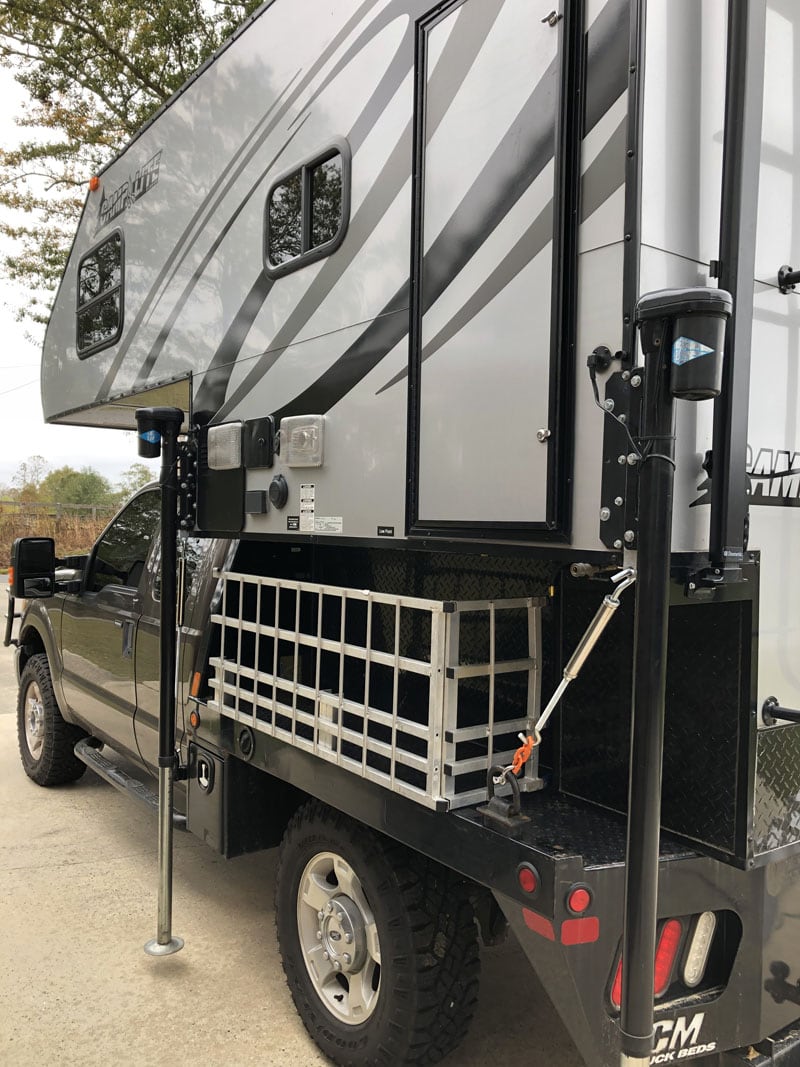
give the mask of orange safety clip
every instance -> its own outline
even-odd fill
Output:
[[[511,772],[516,776],[530,757],[534,748],[538,743],[539,739],[529,734],[523,741],[523,743],[515,752],[511,766]],[[521,739],[524,736],[520,735]]]

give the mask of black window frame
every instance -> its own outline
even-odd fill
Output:
[[[95,543],[91,551],[84,574],[82,590],[84,594],[99,595],[109,588],[126,590],[135,594],[141,584],[142,576],[147,571],[154,544],[159,539],[160,531],[159,518],[157,517],[149,538],[149,544],[144,560],[138,561],[144,564],[135,584],[129,583],[130,573],[123,581],[120,573],[95,588],[95,583],[98,573],[98,554],[107,536],[120,521],[124,514],[146,496],[152,496],[160,512],[161,489],[157,486],[150,485],[145,487],[128,500],[107,525]],[[101,560],[104,566],[109,566],[107,561]],[[114,581],[114,577],[119,577],[120,581]]]
[[[335,252],[344,240],[349,224],[351,200],[350,194],[351,154],[348,142],[343,139],[334,139],[327,144],[325,148],[279,175],[270,185],[267,191],[264,211],[263,242],[262,254],[265,273],[272,278],[280,277],[328,256]],[[301,253],[277,266],[270,261],[270,205],[273,192],[299,174],[301,178]],[[337,156],[341,157],[342,181],[342,199],[341,222],[333,239],[309,248],[312,230],[312,173],[318,167]]]
[[[119,342],[123,330],[125,307],[124,297],[125,287],[125,244],[123,230],[116,228],[106,235],[82,256],[79,262],[76,277],[76,305],[75,314],[76,332],[75,336],[76,352],[79,359],[83,360]],[[118,285],[81,304],[80,299],[80,281],[81,271],[86,261],[113,238],[119,238],[120,258],[120,280]],[[78,316],[88,309],[119,292],[119,325],[114,335],[83,350],[79,346]]]

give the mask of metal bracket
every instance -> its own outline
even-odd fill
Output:
[[[782,265],[778,272],[778,284],[779,290],[782,294],[786,295],[795,290],[797,284],[800,283],[800,270],[793,270],[791,266],[787,265]]]
[[[611,374],[605,382],[605,408],[617,415],[621,415],[626,419],[624,427],[615,419],[606,417],[604,421],[599,537],[607,547],[619,551],[636,548],[638,535],[637,494],[639,463],[632,449],[625,425],[633,437],[638,433],[641,406],[643,371],[636,368]]]
[[[505,768],[498,766],[494,766],[489,769],[487,776],[487,804],[480,806],[476,809],[486,823],[495,825],[513,833],[530,820],[521,811],[520,786],[515,776],[511,775],[505,780],[512,790],[510,797],[502,798],[495,795],[495,777],[503,778],[505,774]]]

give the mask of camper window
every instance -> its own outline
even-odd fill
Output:
[[[343,239],[349,210],[349,152],[344,144],[340,147],[327,149],[273,184],[268,194],[265,223],[265,262],[267,273],[276,276],[296,269],[312,260],[332,253]]]
[[[82,258],[78,270],[76,342],[79,358],[85,358],[95,352],[116,342],[120,336],[122,322],[123,245],[121,232],[116,231]]]

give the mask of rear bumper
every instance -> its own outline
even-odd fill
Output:
[[[716,1067],[789,1067],[796,1067],[800,1062],[800,1026],[793,1024],[756,1045],[729,1051],[718,1055]]]

